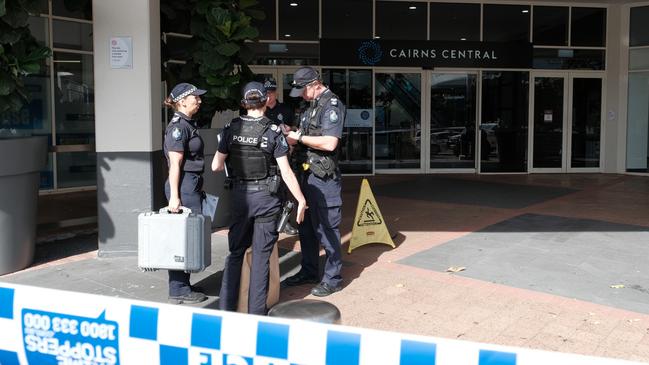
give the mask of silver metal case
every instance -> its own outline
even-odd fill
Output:
[[[154,271],[159,269],[172,270],[177,270],[194,273],[204,271],[211,263],[211,220],[201,214],[192,213],[190,209],[182,207],[182,213],[168,213],[166,207],[157,212],[149,212],[138,214],[138,266],[144,271]]]

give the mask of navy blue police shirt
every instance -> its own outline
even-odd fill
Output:
[[[282,123],[288,126],[293,126],[294,114],[290,108],[284,104],[276,101],[274,108],[267,107],[265,114],[269,119],[278,125]]]
[[[204,143],[198,132],[194,121],[180,112],[175,112],[174,115],[166,128],[164,142],[164,152],[169,165],[168,151],[183,152],[183,156],[184,162],[182,168],[183,171],[201,173],[204,171]]]
[[[262,135],[261,141],[259,145],[263,152],[271,155],[276,159],[288,155],[289,148],[287,142],[278,125],[269,122],[268,127]],[[223,134],[218,146],[218,152],[225,154],[229,154],[229,147],[233,137],[230,125],[240,119],[241,119],[243,123],[251,123],[256,122],[265,117],[254,118],[244,115],[239,118],[233,120],[230,124],[226,125],[223,131]]]

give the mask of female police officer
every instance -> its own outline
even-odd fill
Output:
[[[227,161],[229,176],[232,180],[232,221],[228,235],[230,253],[226,260],[220,296],[220,310],[236,310],[239,290],[242,262],[246,249],[252,245],[252,261],[250,279],[248,310],[251,314],[266,314],[266,304],[268,292],[269,260],[274,245],[278,239],[277,222],[281,206],[281,200],[277,193],[281,182],[279,174],[299,204],[296,219],[299,224],[303,219],[306,207],[306,202],[288,162],[287,156],[289,148],[280,127],[264,116],[267,98],[267,92],[260,82],[251,82],[245,85],[243,92],[242,107],[247,110],[247,115],[236,118],[225,128],[212,164],[212,170],[216,171],[223,170]]]
[[[201,214],[202,184],[202,175],[204,167],[203,152],[203,141],[199,135],[192,117],[199,109],[201,102],[200,95],[207,92],[187,83],[181,83],[175,86],[164,102],[165,106],[174,109],[174,114],[165,131],[164,144],[164,152],[168,162],[169,170],[169,177],[165,185],[165,191],[168,202],[168,211],[173,212],[178,212],[181,206],[186,207],[197,213]],[[204,294],[192,291],[189,280],[190,274],[182,271],[169,271],[169,301],[176,304],[189,303],[197,303],[208,299]]]

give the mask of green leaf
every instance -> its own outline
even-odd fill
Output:
[[[210,89],[211,96],[212,95],[217,98],[226,99],[228,98],[229,94],[229,88],[227,87],[214,87]]]
[[[10,95],[10,93],[14,91],[16,86],[14,79],[9,75],[3,72],[4,73],[0,73],[0,96],[5,96]]]
[[[20,40],[22,33],[20,30],[6,30],[5,27],[0,26],[0,43],[7,44],[12,44],[16,43]],[[1,21],[0,24],[1,26]]]
[[[258,4],[258,1],[256,0],[239,0],[239,8],[242,9],[246,9],[250,7],[254,6]]]
[[[207,18],[210,25],[214,26],[218,29],[224,34],[229,37],[232,31],[232,21],[231,14],[228,10],[218,7],[211,9],[210,16]]]
[[[0,0],[0,17],[3,17],[6,13],[6,9],[5,0]]]
[[[256,20],[264,20],[266,19],[266,15],[264,11],[256,9],[250,9],[246,10],[246,12],[249,16]]]
[[[50,57],[51,55],[51,50],[47,47],[38,47],[40,48],[33,49],[25,58],[21,60],[23,62],[21,63],[34,62],[39,62],[46,58]]]
[[[232,36],[231,39],[234,40],[241,40],[254,39],[258,37],[259,35],[259,31],[255,28],[250,26],[246,26],[248,27],[238,29]]]
[[[236,54],[240,49],[240,47],[234,43],[228,42],[229,43],[220,44],[215,47],[218,53],[225,56],[230,57]]]
[[[21,64],[21,66],[22,70],[25,75],[34,74],[35,74],[39,73],[40,69],[40,63],[36,62],[31,62],[33,63]]]
[[[4,22],[14,28],[17,28],[26,26],[29,17],[29,13],[16,1],[14,1],[9,3],[9,5],[6,10],[6,14],[1,18]]]

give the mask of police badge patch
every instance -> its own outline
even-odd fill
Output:
[[[280,112],[280,114],[278,114],[277,118],[279,121],[283,121],[283,116]]]
[[[332,123],[336,123],[338,120],[338,116],[335,110],[331,110],[329,114],[329,118]]]
[[[283,136],[285,135],[280,135],[279,138],[280,143],[283,147],[287,148],[288,146],[288,144],[285,137]]]
[[[172,132],[172,137],[177,141],[181,140],[182,136],[182,134],[181,130],[177,127],[175,127]]]

